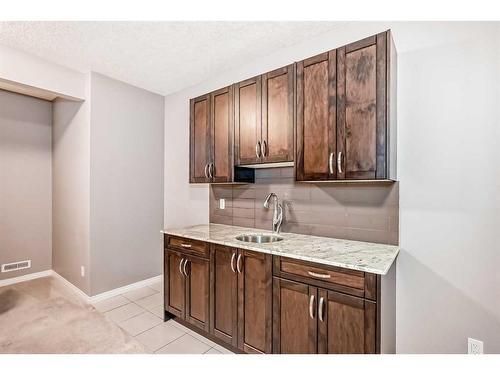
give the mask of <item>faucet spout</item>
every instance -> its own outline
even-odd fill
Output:
[[[278,234],[280,231],[281,226],[283,217],[283,209],[281,204],[276,194],[272,192],[266,197],[266,198],[263,205],[265,208],[269,208],[272,199],[274,203],[273,208],[273,213],[272,230],[273,232]]]

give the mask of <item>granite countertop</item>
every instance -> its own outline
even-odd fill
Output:
[[[245,234],[272,233],[272,232],[258,229],[218,224],[208,224],[174,229],[165,229],[162,233],[193,239],[275,255],[298,259],[329,265],[351,269],[382,275],[387,273],[397,256],[399,251],[398,246],[314,236],[289,233],[280,233],[279,236],[285,238],[282,241],[264,244],[243,242],[235,239],[237,235]]]

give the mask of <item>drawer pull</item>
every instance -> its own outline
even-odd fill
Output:
[[[321,274],[310,271],[308,271],[308,273],[310,276],[324,279],[328,279],[332,276],[329,274]]]
[[[184,248],[190,248],[193,246],[190,244],[181,243],[181,246]]]
[[[309,314],[311,319],[315,319],[314,316],[314,306],[313,308],[314,302],[314,295],[312,295],[310,296],[309,307]]]

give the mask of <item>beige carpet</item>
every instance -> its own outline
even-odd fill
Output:
[[[90,305],[84,302],[63,284],[58,280],[52,277],[47,277],[0,288],[0,353],[117,353],[146,353],[145,348],[138,342],[129,336]]]

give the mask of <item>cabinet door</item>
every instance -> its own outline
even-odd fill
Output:
[[[186,299],[185,320],[201,329],[208,331],[209,329],[209,284],[210,280],[209,273],[209,260],[192,256],[186,256],[187,264],[185,270],[188,276],[186,280]]]
[[[376,36],[370,37],[338,49],[337,64],[338,85],[337,126],[338,171],[337,179],[373,179],[386,178],[386,89],[387,33],[383,33]]]
[[[318,347],[319,353],[326,354],[373,354],[376,350],[376,302],[331,291],[319,290],[318,325],[319,330]]]
[[[208,171],[208,166],[210,158],[210,95],[205,95],[191,100],[190,103],[190,183],[209,182]]]
[[[334,179],[336,175],[336,169],[334,161],[336,150],[336,51],[331,51],[297,63],[297,95],[296,120],[297,124],[296,147],[296,180],[321,180]]]
[[[211,252],[211,285],[212,289],[211,296],[211,333],[220,339],[236,347],[238,345],[237,338],[237,320],[238,292],[237,283],[238,279],[237,275],[236,266],[237,250],[225,246],[217,245],[213,245]]]
[[[272,256],[268,254],[256,253],[245,250],[239,250],[238,260],[237,258],[238,282],[238,347],[248,353],[271,353],[272,347]]]
[[[262,160],[267,163],[274,162],[282,162],[293,161],[294,155],[293,141],[294,137],[293,117],[294,115],[294,64],[289,66],[267,73],[262,76],[262,152]]]
[[[253,164],[261,162],[261,148],[260,144],[261,140],[261,77],[260,76],[235,84],[234,94],[235,96],[235,156],[237,165]]]
[[[185,278],[182,272],[181,262],[183,258],[179,253],[168,250],[165,250],[164,265],[165,274],[164,283],[164,292],[165,310],[181,318],[184,318],[185,310]]]
[[[317,353],[317,319],[316,315],[317,289],[306,284],[290,281],[274,277],[273,280],[273,291],[274,295],[273,302],[273,352],[285,354],[313,354]]]
[[[227,87],[211,93],[211,161],[213,163],[211,168],[212,182],[229,182],[232,180],[233,166],[233,127],[234,116],[233,87]]]

